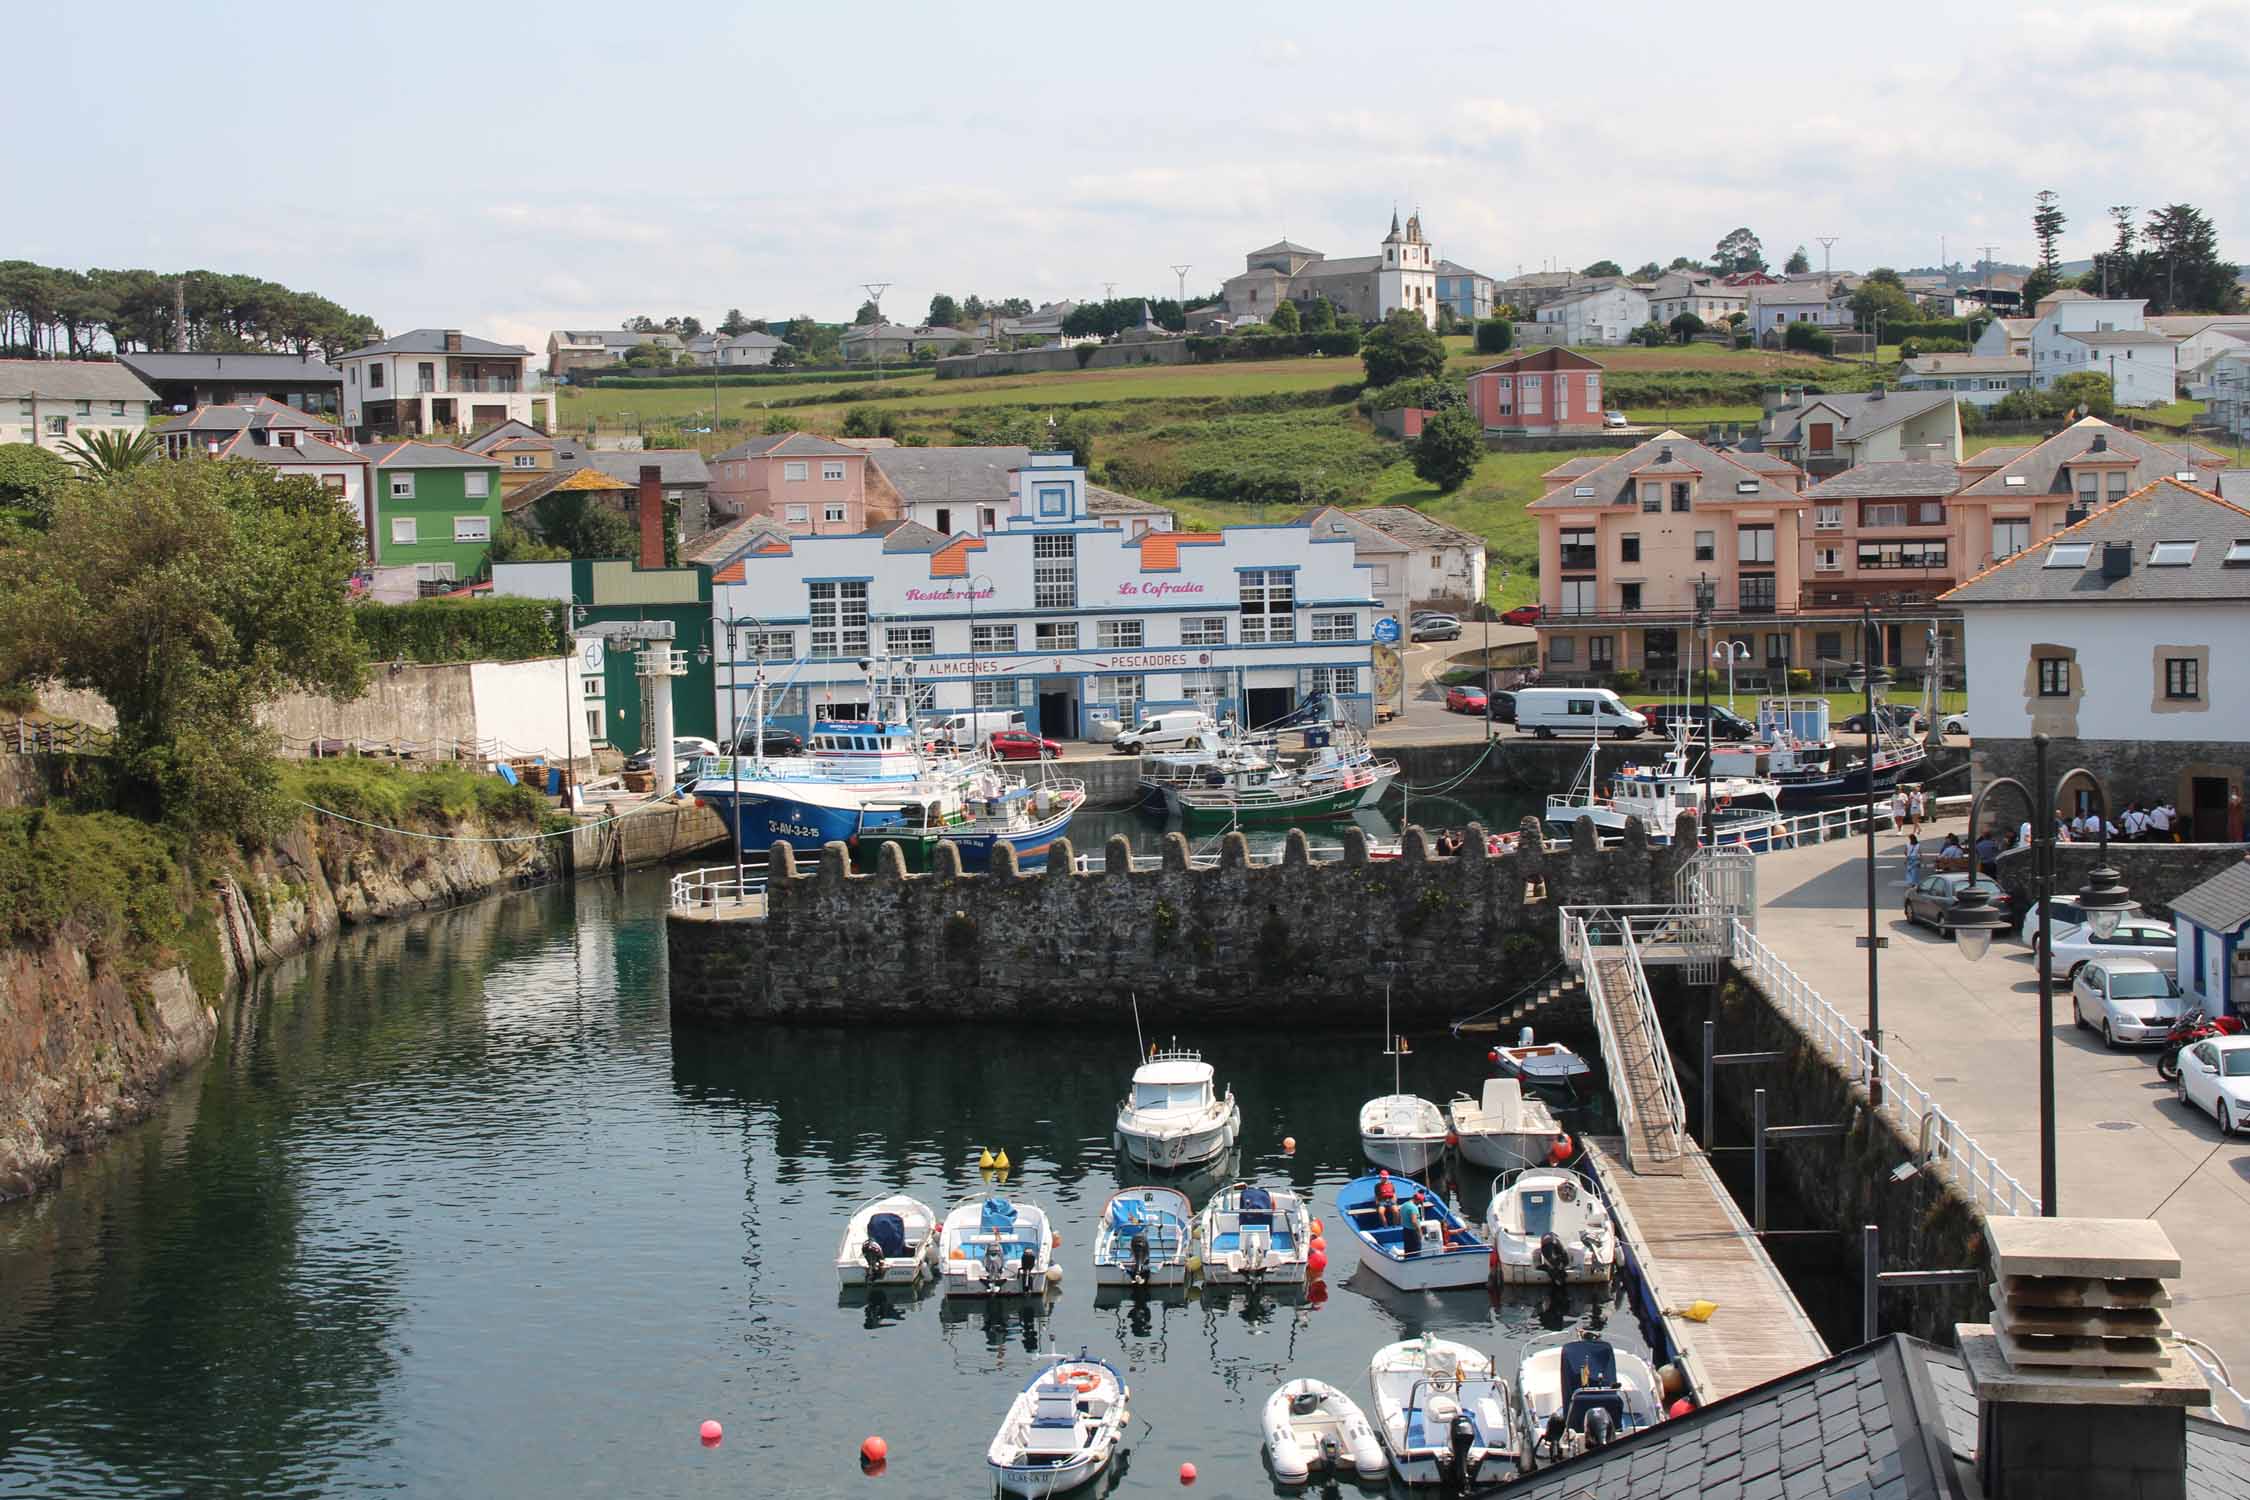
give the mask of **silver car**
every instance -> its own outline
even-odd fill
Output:
[[[2089,925],[2052,925],[2053,957],[2048,970],[2056,978],[2073,977],[2081,966],[2091,961],[2129,958],[2144,959],[2166,973],[2177,973],[2177,948],[2175,931],[2171,926],[2146,916],[2123,919],[2111,937],[2098,937]],[[2037,934],[2033,923],[2032,944],[2036,948]]]
[[[2182,1012],[2182,993],[2175,979],[2144,959],[2123,958],[2092,961],[2081,966],[2072,982],[2074,1017],[2079,1027],[2098,1030],[2107,1047],[2162,1042]]]

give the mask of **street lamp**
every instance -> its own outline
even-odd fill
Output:
[[[1731,712],[1735,695],[1735,667],[1738,662],[1748,662],[1752,657],[1751,647],[1745,642],[1731,640],[1718,645],[1711,653],[1714,660],[1724,660],[1727,666],[1729,691],[1729,706]]]
[[[981,706],[978,701],[978,688],[980,681],[980,655],[977,636],[976,609],[979,589],[993,587],[990,575],[977,574],[968,579],[971,662],[971,685],[970,722],[972,726],[977,724],[976,712]]]
[[[2025,802],[2033,830],[2034,878],[2039,900],[2039,936],[2034,955],[2038,981],[2040,1042],[2039,1095],[2042,1216],[2057,1215],[2057,1178],[2054,1073],[2052,940],[2054,799],[2075,780],[2083,778],[2097,796],[2101,805],[2100,846],[2096,863],[2076,897],[2098,939],[2114,935],[2121,917],[2132,909],[2132,899],[2106,856],[2112,805],[2105,785],[2085,767],[2071,769],[2050,788],[2048,781],[2049,735],[2033,735],[2036,792],[2011,776],[1993,779],[1977,792],[1970,811],[1969,834],[1975,840],[1985,799],[2000,788],[2012,788]],[[1989,950],[1991,935],[2007,925],[1980,883],[1982,871],[1976,867],[1958,895],[1947,916],[1965,958],[1979,962]]]
[[[1710,685],[1713,674],[1706,668],[1702,675],[1703,728],[1705,741],[1703,767],[1703,793],[1698,812],[1698,827],[1706,846],[1716,847],[1716,832],[1712,825],[1713,774],[1712,755],[1712,728],[1710,718]],[[1710,617],[1715,601],[1715,585],[1707,573],[1699,577],[1694,593],[1696,611],[1695,626],[1701,635],[1703,649],[1708,651],[1710,646]]]
[[[742,801],[740,759],[740,716],[736,696],[741,655],[740,632],[743,625],[758,627],[752,637],[758,682],[763,682],[763,622],[755,617],[740,617],[730,613],[721,623],[726,627],[729,698],[729,738],[727,744],[734,829],[737,905],[744,901],[745,861],[742,839]],[[754,758],[762,765],[764,741],[764,717],[761,706],[754,741]]]
[[[1863,601],[1861,627],[1861,659],[1851,669],[1852,685],[1865,692],[1865,758],[1863,763],[1867,934],[1859,941],[1867,950],[1868,1021],[1865,1034],[1873,1054],[1882,1052],[1879,1004],[1879,950],[1887,944],[1877,927],[1875,811],[1877,724],[1876,685],[1890,681],[1890,674],[1874,664],[1876,636],[1870,607]],[[1871,1102],[1879,1107],[1883,1099],[1880,1066],[1871,1066],[1869,1080]]]

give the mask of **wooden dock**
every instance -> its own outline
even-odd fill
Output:
[[[1621,1137],[1588,1139],[1587,1156],[1607,1192],[1623,1237],[1700,1403],[1707,1405],[1825,1358],[1831,1353],[1699,1147],[1686,1141],[1677,1173],[1635,1173],[1626,1166]],[[1717,1305],[1707,1322],[1696,1322],[1681,1311],[1700,1299]]]
[[[1620,1114],[1626,1134],[1624,1159],[1638,1173],[1680,1174],[1686,1141],[1683,1122],[1675,1118],[1666,1096],[1667,1069],[1658,1065],[1665,1045],[1652,1013],[1636,1001],[1635,978],[1630,960],[1622,952],[1593,959],[1597,981],[1593,988],[1594,1003],[1604,1008],[1606,1026],[1621,1056],[1609,1060],[1611,1089],[1619,1094]]]

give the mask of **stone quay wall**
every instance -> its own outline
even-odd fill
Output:
[[[1400,858],[1373,860],[1357,827],[1344,830],[1342,860],[1313,863],[1303,833],[1292,831],[1280,865],[1251,867],[1241,834],[1226,838],[1217,868],[1191,869],[1182,837],[1168,838],[1160,869],[1135,871],[1124,839],[1111,839],[1099,873],[1077,874],[1067,844],[1058,844],[1043,873],[1020,876],[1007,849],[989,874],[963,875],[949,847],[931,875],[908,875],[894,848],[875,874],[852,874],[843,845],[828,845],[812,870],[801,869],[785,844],[773,847],[764,917],[724,921],[675,913],[668,924],[672,1014],[680,1021],[952,1022],[1061,1018],[1121,1019],[1135,996],[1146,1020],[1289,1021],[1292,1026],[1367,1027],[1380,1012],[1387,984],[1398,1020],[1447,1018],[1531,984],[1559,962],[1557,909],[1566,905],[1669,903],[1676,869],[1694,850],[1691,819],[1680,842],[1653,847],[1637,824],[1610,850],[1596,849],[1591,824],[1581,821],[1569,852],[1545,853],[1531,836],[1520,851],[1494,857],[1475,836],[1462,856],[1437,856],[1420,829],[1409,829]]]
[[[2250,844],[2187,844],[2111,842],[2107,851],[2108,860],[2138,905],[2151,916],[2170,921],[2172,900],[2250,856]],[[2072,898],[2083,885],[2103,852],[2097,842],[2055,845],[2054,888],[2059,899]],[[2016,912],[2027,912],[2036,896],[2035,849],[2021,848],[2004,851],[1996,862],[1999,884],[2014,898]]]

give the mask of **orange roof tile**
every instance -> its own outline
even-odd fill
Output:
[[[967,553],[971,550],[984,550],[986,545],[980,537],[962,535],[931,554],[930,574],[932,578],[967,576]]]
[[[1220,533],[1161,531],[1150,530],[1140,537],[1141,567],[1143,571],[1177,569],[1180,563],[1179,547],[1188,544],[1217,544],[1224,540]]]

